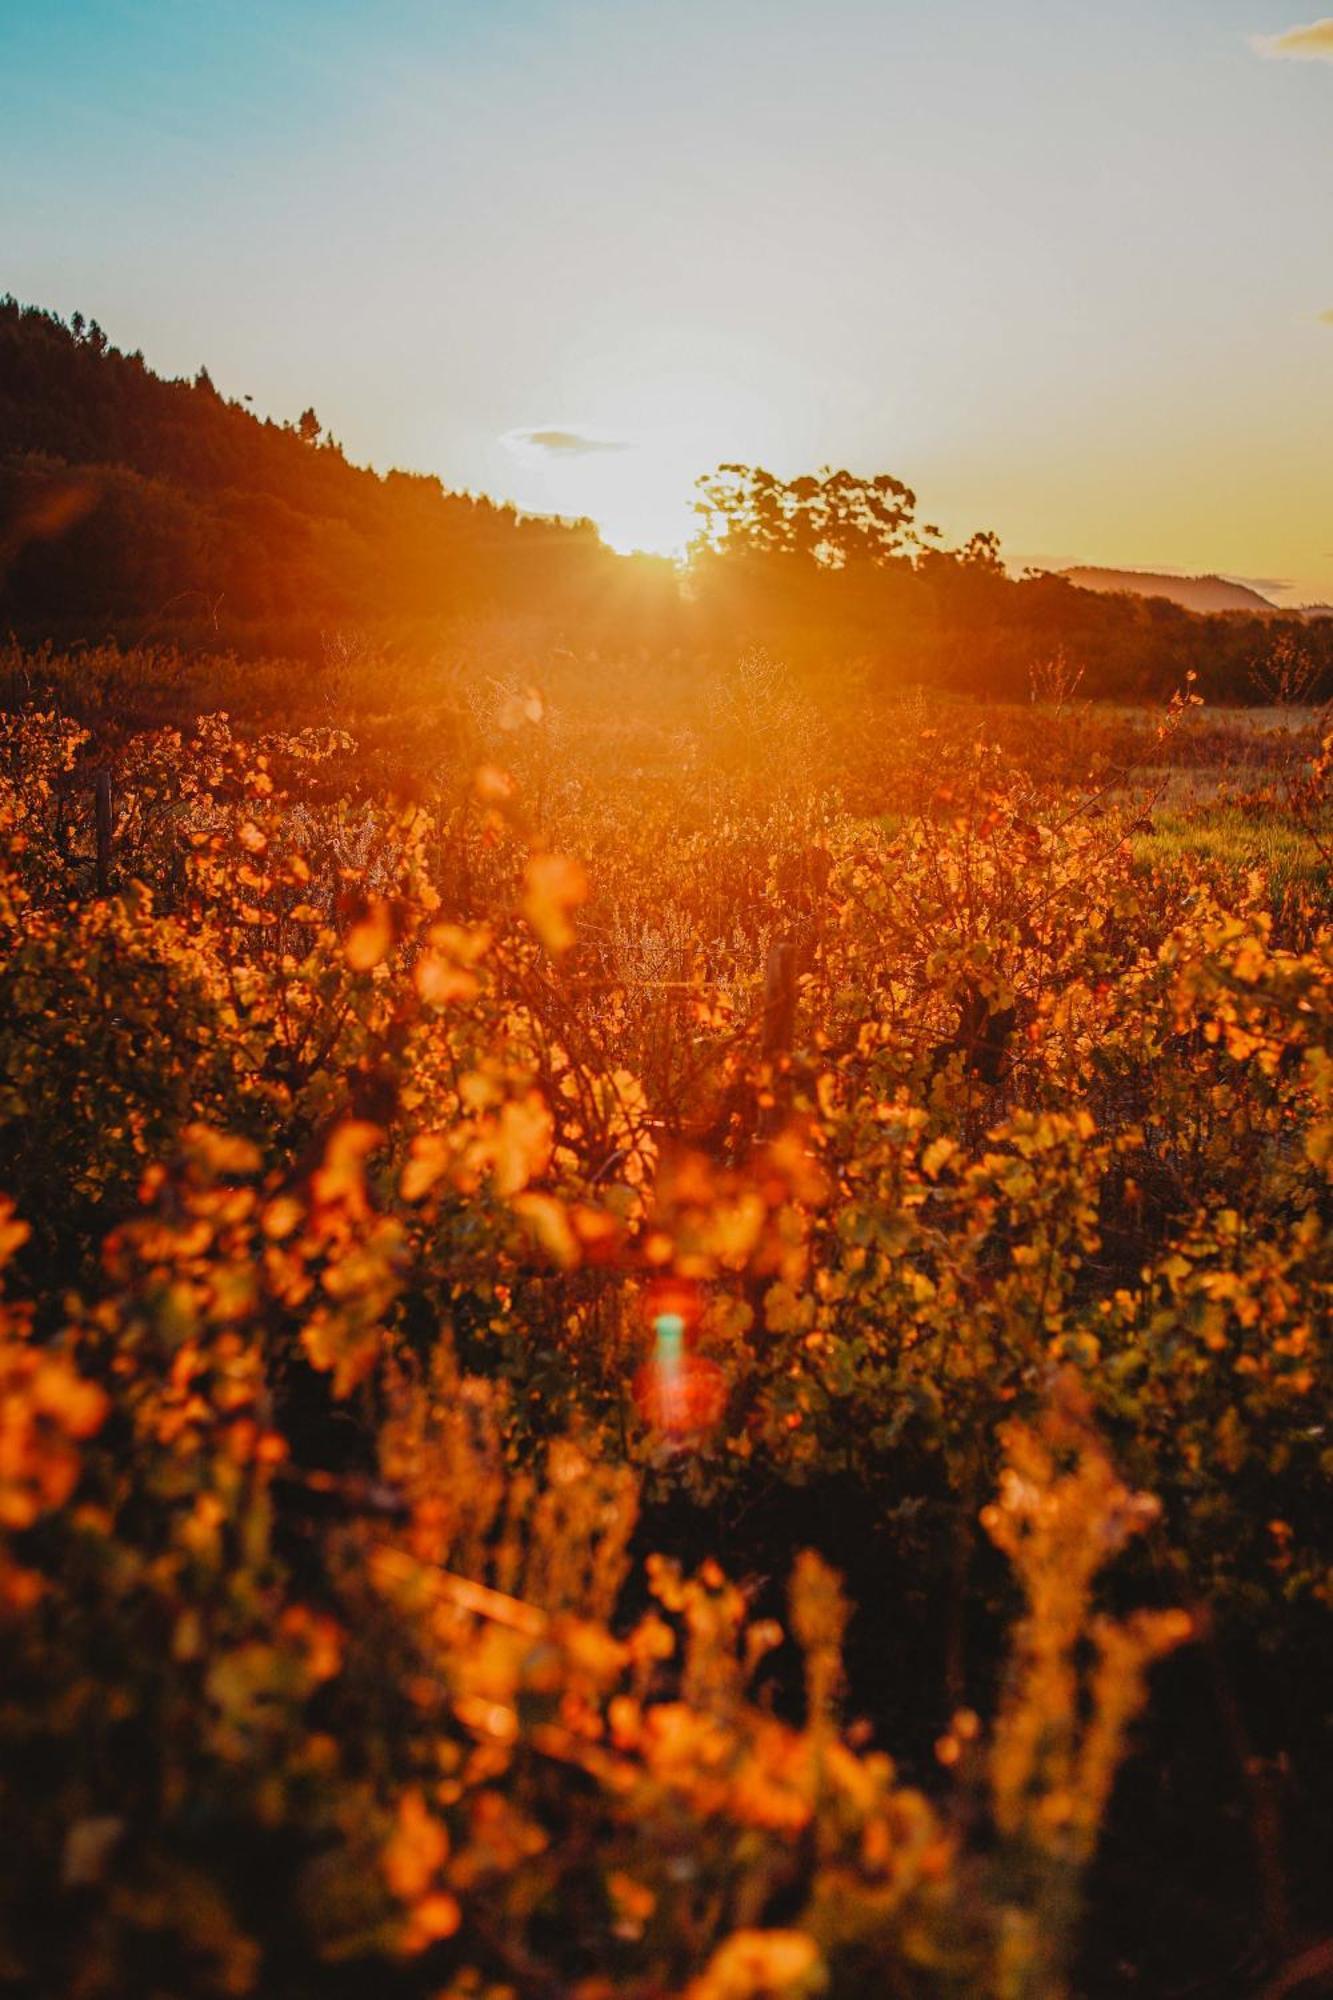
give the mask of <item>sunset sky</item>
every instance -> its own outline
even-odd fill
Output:
[[[761,462],[786,475],[829,462],[906,477],[950,536],[994,526],[1011,559],[1222,571],[1294,600],[1333,599],[1333,23],[1279,0],[586,0],[227,0],[0,0],[0,289],[67,314],[78,308],[166,374],[208,367],[219,387],[283,418],[312,403],[355,459],[420,468],[533,508],[591,513],[618,546],[681,544],[693,477],[723,459]]]

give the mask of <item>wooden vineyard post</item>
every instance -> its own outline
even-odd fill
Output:
[[[111,774],[109,768],[103,767],[97,771],[95,778],[96,872],[96,892],[100,898],[109,893],[112,835]]]

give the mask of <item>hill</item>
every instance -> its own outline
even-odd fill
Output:
[[[225,628],[327,624],[342,619],[452,614],[502,603],[511,610],[578,602],[617,566],[591,522],[523,516],[510,506],[446,490],[437,478],[393,470],[383,475],[351,463],[311,409],[291,424],[266,421],[219,393],[205,369],[192,380],[163,380],[76,315],[71,324],[9,298],[0,301],[0,617],[17,628],[74,631],[163,616]]]
[[[1122,594],[1166,600],[1198,614],[1240,612],[1275,616],[1280,609],[1253,588],[1214,575],[1185,577],[1145,571],[1112,569],[1093,566],[1076,566],[1060,572],[1076,587],[1104,594]]]
[[[353,465],[311,408],[291,422],[264,420],[217,388],[208,373],[169,381],[111,343],[99,326],[0,298],[0,629],[26,642],[168,643],[198,652],[321,660],[333,635],[372,633],[418,658],[474,626],[528,657],[559,649],[680,671],[692,659],[706,676],[754,646],[790,663],[821,700],[845,702],[853,688],[930,684],[976,695],[1028,699],[1057,658],[1086,696],[1160,699],[1192,674],[1208,699],[1253,700],[1255,670],[1288,625],[1268,601],[1238,585],[1091,569],[1010,579],[994,536],[981,531],[957,549],[941,548],[915,518],[916,496],[900,479],[831,469],[785,482],[759,467],[723,466],[699,483],[709,521],[686,579],[665,559],[617,556],[590,522],[522,515],[511,506],[447,489],[437,476]],[[1325,684],[1333,675],[1333,621],[1288,620],[1314,647]]]

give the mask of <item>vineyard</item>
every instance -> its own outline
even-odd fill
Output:
[[[1183,689],[1157,711],[1089,704],[1058,660],[1012,705],[819,684],[756,652],[724,668],[531,654],[522,634],[477,630],[443,653],[409,659],[351,634],[314,666],[94,650],[0,658],[0,1799],[10,1836],[0,1902],[0,1989],[20,1994],[345,2000],[712,2000],[1303,1994],[1333,1982],[1326,1858],[1333,1840],[1333,1312],[1333,734],[1314,710],[1214,711]]]

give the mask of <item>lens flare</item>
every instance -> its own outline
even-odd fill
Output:
[[[716,1362],[688,1350],[686,1343],[689,1320],[685,1311],[668,1308],[652,1314],[653,1350],[650,1358],[633,1379],[632,1394],[641,1418],[654,1430],[683,1443],[718,1422],[726,1402],[725,1376]]]

